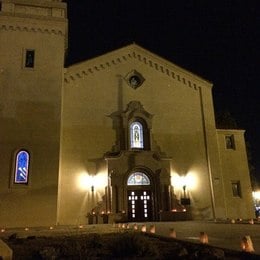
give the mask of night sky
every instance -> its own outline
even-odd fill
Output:
[[[236,121],[239,128],[246,130],[246,140],[250,145],[252,163],[255,168],[255,175],[260,182],[260,123],[259,118],[260,108],[259,95],[260,81],[260,1],[242,0],[221,0],[217,1],[195,0],[165,0],[157,1],[147,0],[131,1],[123,0],[119,1],[107,0],[67,0],[68,6],[69,30],[69,45],[67,61],[67,65],[88,59],[125,46],[134,42],[146,49],[214,83],[213,94],[215,110],[217,114],[228,111]]]

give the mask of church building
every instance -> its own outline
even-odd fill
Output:
[[[254,218],[251,187],[244,137],[244,130],[216,129],[212,92],[212,83],[192,73],[136,44],[132,44],[65,68],[68,37],[67,4],[60,0],[0,0],[0,205],[0,227],[14,227],[60,225],[72,225],[98,223],[220,219],[235,218]]]

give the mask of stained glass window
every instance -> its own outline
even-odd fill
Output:
[[[127,181],[127,185],[150,185],[150,181],[147,175],[141,172],[136,172],[134,173],[133,173],[129,176]]]
[[[27,184],[28,182],[29,161],[30,157],[28,152],[24,150],[22,150],[17,153],[16,158],[15,176],[14,182],[19,184]]]
[[[130,126],[130,140],[131,148],[143,148],[143,127],[141,123],[139,122],[133,122]]]

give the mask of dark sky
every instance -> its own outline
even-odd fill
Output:
[[[229,111],[238,124],[239,128],[246,130],[246,139],[249,143],[256,174],[260,182],[260,104],[259,100],[260,76],[260,0],[221,0],[217,1],[205,0],[163,0],[159,1],[145,0],[134,1],[123,0],[119,1],[111,0],[67,0],[68,6],[69,30],[69,46],[67,63],[70,64],[91,58],[130,44],[134,42],[156,54],[214,83],[213,92],[214,103],[216,114],[225,111]]]

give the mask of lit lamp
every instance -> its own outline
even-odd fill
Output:
[[[185,186],[184,184],[183,189],[184,198],[186,198],[186,184]]]
[[[90,188],[92,193],[94,193],[95,189],[94,183],[95,179],[94,181],[94,175],[90,175],[90,181],[91,187]]]
[[[184,205],[190,205],[190,200],[191,199],[187,198],[186,193],[186,185],[183,185],[182,189],[183,187],[183,197],[181,199],[181,204]]]
[[[250,237],[251,236],[244,236],[242,239],[241,243],[241,247],[242,251],[249,252],[251,253],[254,252],[253,242],[252,241]]]
[[[200,232],[200,234],[199,239],[202,244],[208,244],[208,235],[204,232]]]

